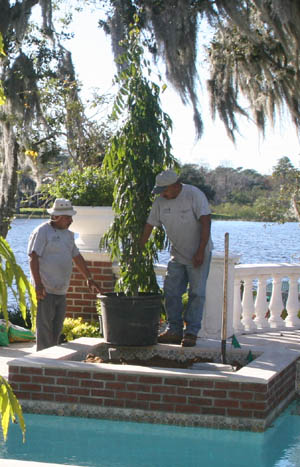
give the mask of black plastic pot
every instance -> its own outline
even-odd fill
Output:
[[[147,346],[156,344],[157,342],[160,314],[162,307],[162,295],[150,294],[140,294],[135,297],[128,297],[122,294],[110,293],[106,295],[98,295],[101,305],[102,322],[104,338],[107,343],[117,346]]]

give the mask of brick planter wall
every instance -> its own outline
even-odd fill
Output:
[[[66,316],[73,318],[83,317],[84,321],[97,321],[98,319],[96,308],[97,293],[95,290],[90,291],[86,284],[87,283],[74,264],[69,289],[67,295],[67,305]],[[82,256],[84,257],[91,273],[92,278],[98,283],[103,292],[112,292],[114,288],[114,278],[112,270],[112,264],[108,254],[96,252],[87,252],[81,251]]]
[[[291,400],[295,393],[296,360],[272,377],[258,382],[259,378],[241,377],[238,372],[230,374],[210,374],[188,370],[157,369],[148,367],[97,364],[78,362],[56,361],[48,358],[36,359],[32,356],[27,359],[17,360],[10,363],[9,372],[9,382],[25,410],[44,413],[53,413],[147,422],[235,429],[239,430],[264,431],[283,407]]]

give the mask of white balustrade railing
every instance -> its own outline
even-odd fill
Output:
[[[237,264],[238,257],[230,257],[228,262],[227,319],[227,336],[258,332],[284,329],[289,328],[300,328],[300,321],[298,314],[300,307],[299,301],[298,280],[300,280],[300,264]],[[205,309],[202,322],[202,327],[199,333],[200,337],[220,338],[222,323],[224,258],[220,255],[213,256],[207,284]],[[163,278],[166,273],[166,265],[156,264],[155,269],[156,275]],[[113,269],[114,273],[118,275],[118,266],[114,264]],[[286,290],[282,290],[283,284]]]
[[[300,321],[298,314],[300,309],[299,294],[300,264],[273,264],[243,264],[235,266],[235,279],[234,322],[234,332],[238,334],[242,332],[264,331],[276,329],[293,328],[300,328]]]

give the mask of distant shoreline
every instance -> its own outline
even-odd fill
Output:
[[[31,208],[21,208],[19,213],[14,213],[14,218],[20,219],[25,218],[45,218],[49,217],[49,215],[46,210],[46,209],[35,208],[29,209]],[[219,220],[244,220],[242,219],[237,219],[226,215],[216,214],[212,213],[212,219]]]
[[[30,218],[34,219],[41,218],[48,218],[49,216],[46,209],[36,208],[21,208],[19,213],[14,213],[14,218],[19,219],[25,219]],[[258,221],[254,220],[235,217],[230,216],[228,215],[218,214],[212,213],[212,219],[214,220],[233,221],[238,221],[261,222],[266,222],[264,223],[275,222],[276,224],[276,221],[263,220]],[[296,220],[294,221],[288,221],[291,222],[299,222]]]

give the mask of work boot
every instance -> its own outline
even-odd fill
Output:
[[[189,333],[186,333],[183,338],[181,342],[182,347],[192,347],[196,346],[197,336]]]
[[[158,343],[171,344],[176,344],[180,345],[182,338],[183,337],[169,330],[167,330],[163,332],[158,336]]]

